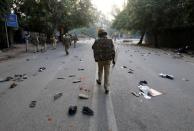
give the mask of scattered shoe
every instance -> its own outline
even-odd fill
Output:
[[[71,83],[80,83],[82,81],[80,80],[76,80],[78,81],[74,81]]]
[[[81,99],[89,99],[89,96],[81,93],[79,95],[80,100]]]
[[[64,93],[57,93],[54,97],[54,101],[55,101],[60,98],[63,94]]]
[[[93,116],[94,114],[94,113],[89,107],[85,107],[85,105],[82,110],[82,113],[86,115]]]
[[[10,89],[14,88],[18,85],[16,83],[12,83],[10,86]]]
[[[71,116],[76,114],[77,110],[77,106],[70,106],[69,109],[68,114],[71,115]]]
[[[172,75],[160,73],[159,76],[163,78],[166,78],[172,80],[174,79],[174,76]]]
[[[142,81],[141,82],[140,80],[139,85],[144,85],[148,84],[148,82],[144,80]]]
[[[75,75],[69,75],[69,77],[75,77]]]
[[[36,106],[36,102],[38,101],[31,101],[30,105],[29,106],[30,108],[34,108]]]
[[[79,67],[78,71],[82,71],[86,69],[80,68]]]

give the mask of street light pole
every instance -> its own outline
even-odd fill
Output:
[[[9,47],[9,41],[7,29],[7,23],[6,25],[7,21],[7,18],[5,18],[5,29],[6,33],[7,45],[8,49]]]

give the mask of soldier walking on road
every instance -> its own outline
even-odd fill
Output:
[[[56,49],[57,41],[56,37],[53,35],[51,37],[51,41],[53,49]]]
[[[73,38],[74,48],[76,48],[76,44],[78,40],[78,38],[76,34],[75,33],[73,37],[72,35]]]
[[[41,52],[46,51],[47,47],[46,42],[46,38],[47,40],[46,34],[42,33],[39,33],[39,41],[41,48]]]
[[[36,32],[31,32],[30,34],[30,38],[31,42],[34,46],[34,53],[39,52],[39,42],[38,33]]]
[[[100,37],[96,40],[95,41],[92,47],[94,54],[95,61],[98,63],[98,79],[96,80],[97,84],[101,85],[103,71],[104,69],[104,84],[105,94],[108,94],[109,92],[109,88],[110,84],[109,81],[110,67],[111,61],[114,65],[115,63],[115,59],[114,61],[115,56],[115,52],[114,45],[112,39],[108,39],[107,36],[107,32],[105,30],[101,29],[99,29],[98,33],[98,37]]]
[[[67,34],[63,35],[63,44],[65,48],[66,55],[70,55],[69,54],[68,50],[70,46],[71,40],[70,36],[66,33]]]
[[[28,47],[30,35],[29,32],[25,31],[24,34],[25,41],[26,47],[26,53],[28,51]]]

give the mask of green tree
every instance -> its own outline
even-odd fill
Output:
[[[65,32],[69,31],[71,29],[78,27],[85,26],[89,25],[89,23],[93,22],[93,16],[91,12],[93,11],[92,5],[89,0],[60,0],[41,0],[37,1],[33,0],[14,0],[14,4],[16,5],[14,9],[20,16],[21,20],[20,18],[21,25],[23,25],[29,27],[31,31],[32,30],[36,31],[43,32],[53,33],[54,30],[59,27],[63,27]]]
[[[194,5],[194,1],[192,0],[128,0],[128,3],[125,9],[115,17],[115,19],[113,23],[113,27],[120,29],[133,30],[141,32],[141,38],[139,44],[141,44],[145,32],[152,32],[154,35],[155,40],[155,44],[157,47],[157,37],[159,32],[165,29],[169,29],[183,27],[193,26],[194,24],[194,8],[192,8]]]
[[[10,10],[11,0],[1,0],[0,3],[0,48],[4,48],[7,47],[6,40],[5,25],[5,17],[9,12],[10,14]]]

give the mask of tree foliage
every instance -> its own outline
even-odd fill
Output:
[[[194,1],[192,0],[128,0],[128,3],[124,10],[122,11],[116,16],[112,26],[117,29],[133,30],[143,32],[154,32],[156,33],[161,30],[166,29],[170,29],[174,28],[185,27],[194,26]]]
[[[92,11],[93,10],[92,5],[89,0],[13,0],[13,8],[18,15],[20,20],[20,25],[27,27],[31,30],[35,31],[44,32],[53,32],[54,30],[55,29],[59,27],[63,27],[65,31],[66,32],[71,29],[78,27],[85,26],[89,25],[89,23],[93,22],[93,18]]]

